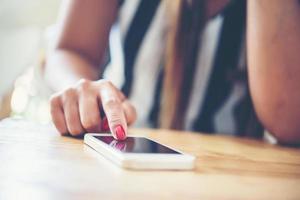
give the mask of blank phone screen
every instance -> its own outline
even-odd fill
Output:
[[[154,141],[150,140],[146,138],[138,137],[127,137],[125,140],[121,141],[116,140],[111,136],[95,136],[95,139],[96,138],[110,146],[117,150],[122,152],[125,153],[150,153],[175,154],[182,154],[169,148]]]

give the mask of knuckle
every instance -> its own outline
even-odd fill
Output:
[[[89,80],[85,79],[81,79],[78,84],[78,90],[81,91],[86,91],[90,89],[92,84],[90,83],[93,83]]]
[[[114,84],[109,80],[102,79],[101,81],[100,79],[100,85],[103,87],[114,87]]]
[[[84,91],[80,91],[78,94],[78,98],[79,102],[81,102],[85,105],[89,107],[93,106],[95,101],[97,101],[97,93],[90,90],[86,90]]]
[[[76,90],[73,88],[69,88],[65,90],[64,91],[62,95],[62,97],[63,101],[67,101],[65,100],[69,98],[74,98],[76,95]]]

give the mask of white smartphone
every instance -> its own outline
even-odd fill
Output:
[[[84,143],[91,147],[99,153],[116,164],[124,168],[132,169],[149,170],[192,170],[195,166],[195,157],[191,155],[186,154],[179,151],[158,143],[145,137],[133,136],[127,137],[124,141],[120,141],[116,140],[109,134],[97,134],[89,133],[84,136]]]

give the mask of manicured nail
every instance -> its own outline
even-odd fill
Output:
[[[125,132],[122,126],[121,125],[117,125],[115,128],[115,130],[116,136],[118,140],[124,140],[126,137]]]
[[[109,131],[109,127],[107,118],[105,116],[102,123],[102,131]]]

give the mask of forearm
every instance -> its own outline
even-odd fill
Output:
[[[250,88],[252,97],[257,114],[264,126],[282,142],[287,143],[300,143],[300,123],[298,122],[300,118],[300,86],[299,82],[300,78],[300,4],[298,0],[248,0],[247,21],[247,45]]]
[[[57,39],[55,39],[54,50],[47,56],[45,75],[47,80],[52,88],[56,91],[66,88],[83,78],[90,80],[94,80],[98,79],[101,71],[100,65],[101,65],[105,51],[107,48],[110,29],[117,16],[118,8],[118,0],[90,0],[86,1],[78,0],[65,0],[61,10],[61,14],[58,21],[58,30]]]
[[[99,66],[97,66],[89,61],[79,54],[73,51],[69,50],[54,50],[48,57],[45,70],[45,78],[51,88],[55,91],[59,91],[75,83],[81,79],[96,80],[99,78],[100,72]]]

